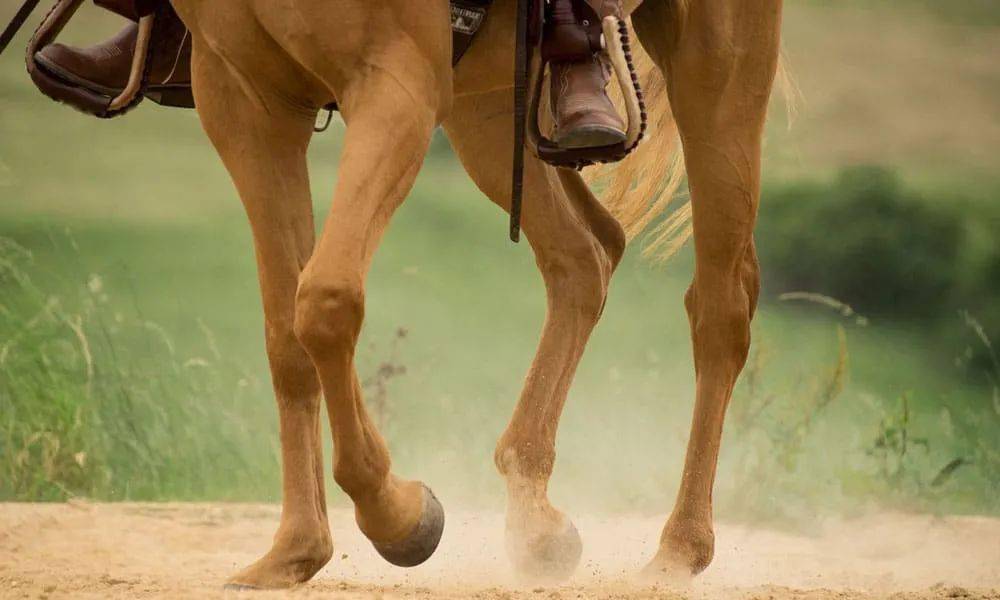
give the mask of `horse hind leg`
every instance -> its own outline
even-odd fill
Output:
[[[229,579],[228,588],[282,588],[306,581],[329,561],[333,550],[326,511],[320,431],[320,387],[315,368],[293,332],[296,287],[301,270],[313,247],[313,219],[305,153],[311,135],[312,119],[276,104],[266,113],[255,100],[247,96],[225,64],[196,38],[194,76],[199,116],[208,135],[230,173],[247,212],[252,229],[264,310],[266,345],[279,412],[282,462],[282,507],[280,523],[271,550],[258,561]]]
[[[661,536],[659,550],[645,571],[652,576],[688,577],[706,568],[713,557],[712,494],[725,413],[737,378],[744,365],[750,344],[750,325],[759,292],[759,273],[752,232],[759,200],[761,137],[779,52],[781,0],[704,0],[682,3],[667,0],[646,0],[633,14],[633,23],[640,41],[667,78],[671,103],[683,144],[691,194],[696,262],[694,279],[685,297],[693,342],[696,377],[696,398],[689,442],[677,500]]]
[[[598,203],[576,172],[554,169],[529,156],[526,162],[523,228],[544,279],[548,308],[539,346],[511,420],[496,447],[495,462],[507,485],[506,546],[517,573],[530,579],[563,580],[578,566],[583,544],[572,522],[549,502],[546,489],[554,467],[556,431],[571,382],[587,340],[602,311],[611,275],[623,252],[625,241],[621,227]],[[513,145],[511,128],[512,104],[509,91],[500,91],[457,99],[451,116],[443,125],[461,161],[481,190],[504,209],[509,209],[510,183],[509,166],[495,156],[510,156]]]

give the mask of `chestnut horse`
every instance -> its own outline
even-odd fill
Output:
[[[498,0],[473,46],[453,72],[448,0],[242,0],[238,2],[172,0],[193,38],[193,86],[201,121],[237,187],[252,227],[265,315],[266,345],[280,417],[284,504],[271,551],[229,580],[232,587],[281,588],[308,580],[328,562],[333,552],[324,492],[319,401],[325,398],[335,447],[333,477],[354,502],[357,525],[387,560],[405,567],[423,562],[436,548],[444,521],[441,506],[424,484],[393,475],[386,444],[365,409],[353,361],[364,312],[366,274],[387,225],[415,181],[435,127],[442,124],[465,169],[485,195],[506,210],[509,203],[512,147],[514,0]],[[760,280],[752,232],[758,205],[762,129],[778,65],[781,0],[631,0],[625,3],[636,35],[653,64],[649,103],[660,132],[614,173],[603,205],[576,171],[555,169],[529,156],[526,162],[523,227],[546,285],[548,308],[539,346],[511,422],[496,446],[495,463],[508,484],[507,547],[514,565],[521,573],[562,578],[573,572],[581,553],[580,539],[570,520],[547,500],[558,419],[586,342],[602,311],[610,280],[631,232],[651,222],[667,202],[631,192],[672,192],[679,177],[666,171],[683,163],[673,158],[674,139],[680,140],[691,196],[689,210],[696,254],[695,277],[685,297],[693,341],[697,389],[691,434],[677,500],[646,572],[672,577],[703,571],[713,557],[712,492],[725,410],[747,355]],[[322,234],[316,242],[306,158],[317,110],[335,99],[347,124],[340,173]]]

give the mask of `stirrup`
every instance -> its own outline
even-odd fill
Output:
[[[540,54],[533,56],[531,51],[538,43],[544,22],[544,11],[539,0],[517,0],[515,16],[514,115],[514,141],[511,177],[511,194],[509,236],[514,243],[519,242],[523,192],[525,146],[529,147],[537,158],[555,166],[578,169],[600,162],[615,162],[622,159],[636,148],[646,131],[647,117],[644,102],[631,54],[628,30],[624,21],[615,15],[609,15],[601,20],[601,46],[607,51],[624,98],[628,120],[625,142],[601,147],[563,149],[543,135],[538,122],[540,101],[547,62]],[[595,43],[591,39],[589,43],[592,49]]]
[[[618,162],[634,150],[644,135],[647,125],[647,117],[642,93],[632,59],[627,25],[623,20],[610,14],[602,20],[602,45],[608,54],[617,80],[623,95],[628,123],[625,141],[611,145],[577,148],[562,148],[542,133],[539,124],[540,101],[547,63],[539,54],[532,62],[530,105],[528,111],[527,143],[529,147],[538,158],[554,166],[578,169],[598,163]]]
[[[58,0],[34,33],[29,43],[26,55],[26,66],[32,80],[42,93],[54,100],[68,104],[82,112],[102,118],[110,118],[123,114],[140,103],[147,84],[148,67],[155,12],[139,16],[138,33],[129,76],[126,86],[119,94],[113,97],[99,91],[74,83],[69,82],[49,70],[35,58],[36,53],[42,48],[52,43],[73,16],[83,0]]]

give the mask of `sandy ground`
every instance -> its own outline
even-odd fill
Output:
[[[855,520],[817,523],[812,537],[722,524],[717,527],[718,548],[715,561],[707,572],[686,587],[670,588],[642,583],[632,577],[640,563],[651,555],[661,523],[659,518],[580,518],[576,520],[585,543],[583,562],[572,580],[561,586],[540,587],[515,580],[504,557],[501,515],[451,511],[439,552],[424,565],[407,571],[384,564],[354,526],[351,512],[337,509],[330,515],[337,550],[333,561],[311,582],[285,593],[224,593],[219,588],[225,577],[266,550],[278,518],[278,507],[263,505],[197,504],[99,504],[76,502],[65,504],[0,504],[0,598],[143,598],[264,597],[396,598],[563,599],[590,598],[794,599],[808,600],[982,598],[1000,600],[1000,519],[886,514]]]

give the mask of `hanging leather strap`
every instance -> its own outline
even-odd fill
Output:
[[[514,78],[514,119],[512,185],[509,234],[512,241],[516,243],[520,237],[520,225],[523,190],[527,102],[528,74],[528,25],[532,0],[517,0],[516,11]]]
[[[157,10],[158,0],[94,0],[94,4],[98,6],[128,19],[134,22],[138,22],[140,18],[154,13]]]
[[[3,52],[37,6],[41,0],[25,0],[25,1],[12,19],[0,35],[0,54],[4,53]]]

